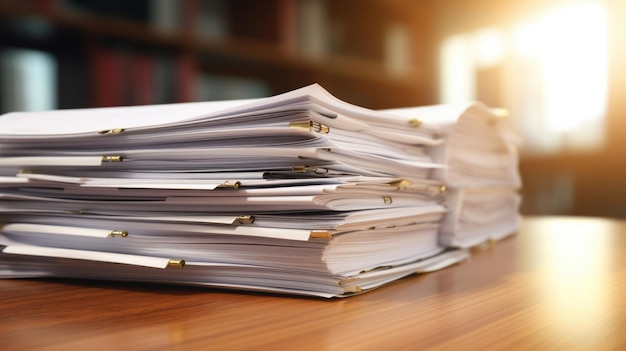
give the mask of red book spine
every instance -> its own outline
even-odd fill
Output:
[[[175,81],[176,79],[176,97],[179,102],[189,102],[196,101],[196,89],[197,67],[197,62],[193,55],[189,54],[181,54],[176,60]]]
[[[297,27],[298,25],[297,21],[298,5],[296,0],[278,0],[278,19],[279,21],[278,34],[281,47],[285,53],[290,54],[296,53],[297,49],[298,31]]]
[[[58,1],[59,0],[35,0],[35,5],[38,11],[39,11],[46,14],[50,14],[56,12],[59,6]]]
[[[120,98],[123,90],[122,74],[123,66],[121,58],[113,50],[104,48],[98,48],[93,50],[92,67],[93,90],[94,94],[92,101],[95,107],[100,107],[117,106],[121,104]]]
[[[152,57],[145,54],[136,54],[133,58],[133,62],[132,66],[134,67],[132,71],[133,76],[134,96],[134,103],[142,105],[152,104],[155,103],[155,65]]]

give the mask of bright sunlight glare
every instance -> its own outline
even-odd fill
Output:
[[[586,3],[565,7],[546,14],[517,28],[515,35],[515,46],[519,54],[534,57],[540,65],[544,82],[543,88],[547,97],[544,111],[548,129],[559,132],[568,132],[595,120],[601,119],[605,111],[607,88],[607,37],[606,12],[600,4]]]

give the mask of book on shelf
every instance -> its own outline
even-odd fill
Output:
[[[16,48],[5,48],[0,51],[0,111],[37,111],[48,110],[56,108],[57,96],[56,92],[57,76],[57,61],[53,55],[44,51]]]
[[[395,111],[378,111],[359,107],[338,99],[316,84],[271,97],[204,102],[4,114],[0,119],[0,218],[4,224],[0,236],[0,277],[61,277],[187,284],[326,297],[346,297],[376,288],[411,274],[434,271],[465,260],[469,251],[442,242],[442,229],[452,210],[440,171],[450,166],[433,155],[435,149],[448,143],[448,130],[424,113],[417,118]],[[482,134],[482,126],[466,130]]]

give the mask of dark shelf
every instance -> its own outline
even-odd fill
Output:
[[[0,18],[4,22],[20,22],[37,21],[50,28],[53,34],[50,39],[36,40],[23,35],[2,39],[1,47],[19,46],[52,52],[65,57],[69,51],[88,58],[90,47],[106,46],[128,51],[140,51],[156,57],[162,55],[192,57],[200,71],[266,81],[272,94],[315,82],[320,83],[338,97],[367,107],[380,108],[431,103],[432,95],[426,88],[432,86],[432,70],[423,64],[407,66],[401,73],[393,73],[381,58],[363,51],[368,36],[375,36],[371,28],[363,32],[363,36],[353,49],[336,48],[320,55],[309,55],[285,44],[277,31],[284,30],[275,25],[274,31],[276,35],[261,33],[255,36],[254,30],[261,24],[234,19],[240,28],[220,37],[212,37],[184,28],[165,30],[145,20],[112,15],[108,12],[100,13],[63,8],[63,1],[0,1]],[[343,14],[349,10],[345,5],[339,6],[333,5],[334,17],[344,15],[349,19],[351,14]],[[389,13],[399,13],[404,3],[393,1]],[[365,23],[351,21],[345,27],[350,28],[349,35]],[[241,12],[241,6],[249,5],[247,0],[239,0],[228,4],[238,4],[236,9]],[[272,3],[275,7],[286,1],[280,0],[264,0],[263,4]],[[381,7],[385,8],[384,2],[376,1],[366,1]],[[410,23],[410,31],[414,30],[414,23]],[[380,30],[381,24],[373,29]],[[257,4],[254,11],[260,11]],[[382,37],[379,32],[375,37]]]

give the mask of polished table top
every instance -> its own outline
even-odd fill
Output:
[[[379,350],[420,349],[466,350],[503,349],[536,349],[591,350],[626,349],[626,221],[589,218],[559,217],[527,217],[517,235],[498,242],[495,246],[474,249],[470,260],[438,272],[408,278],[368,293],[344,299],[329,300],[223,291],[199,288],[77,281],[0,280],[0,346],[6,350],[37,349],[81,350],[120,349],[213,349],[222,350],[245,349]]]

